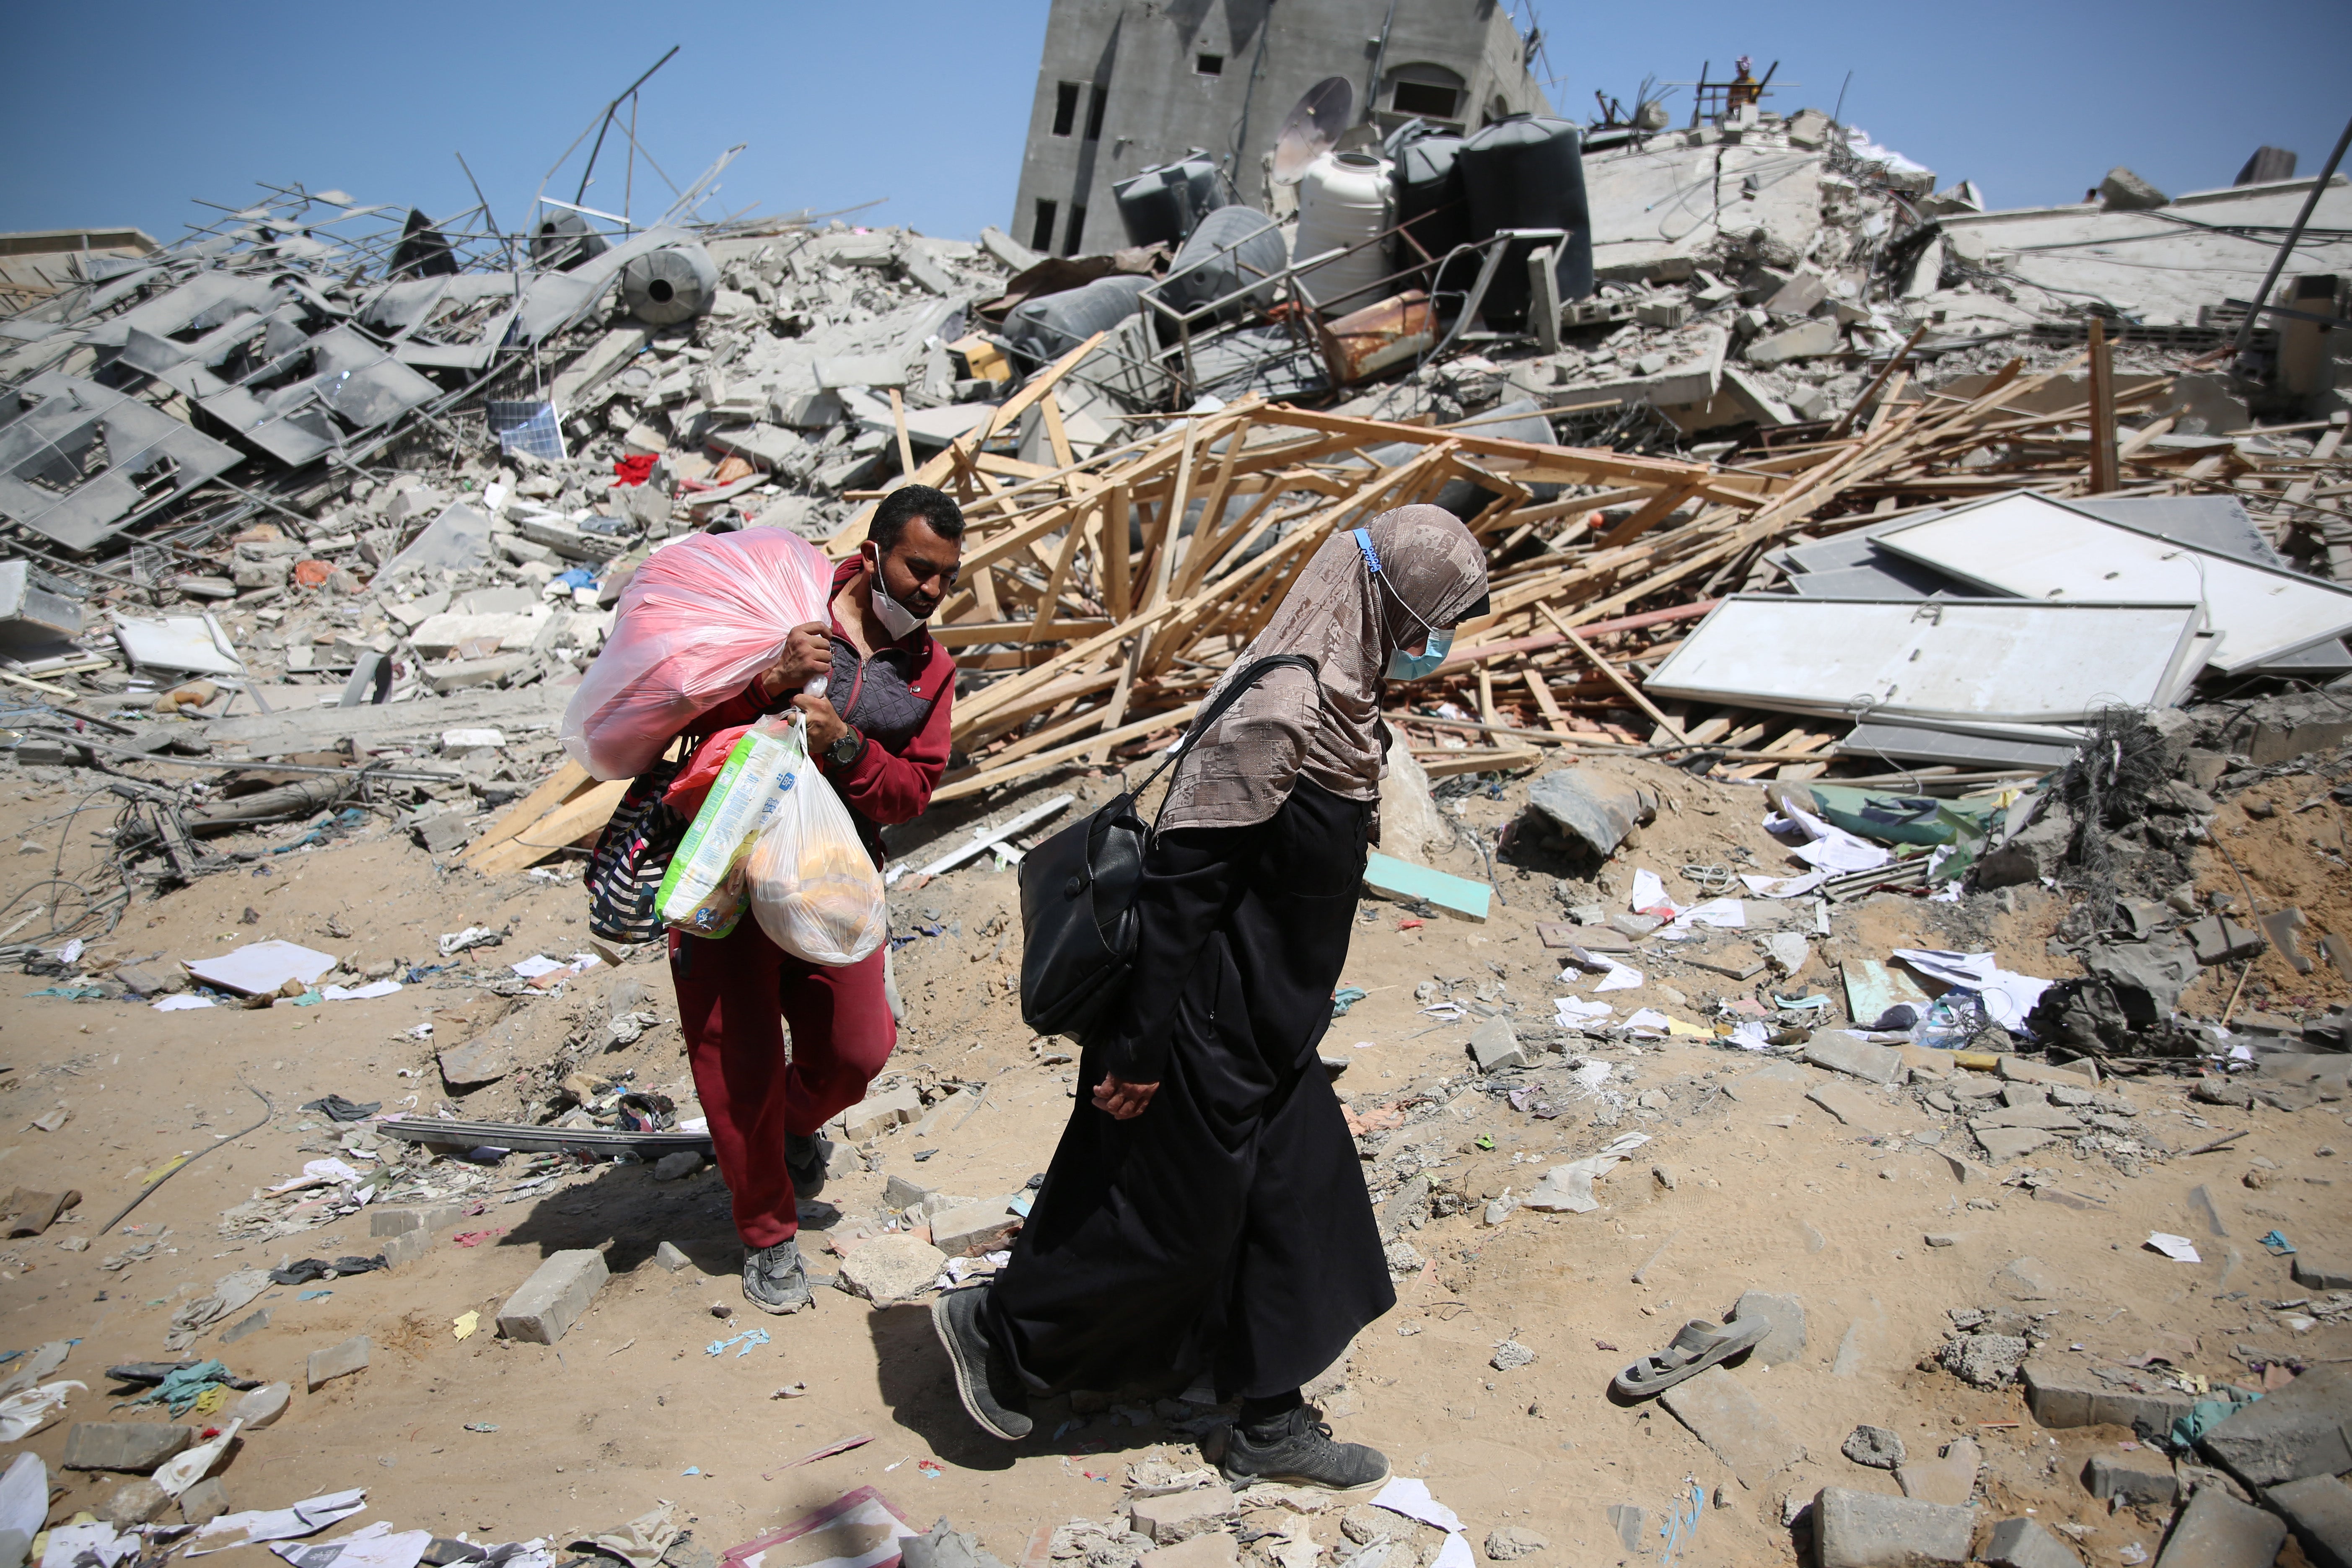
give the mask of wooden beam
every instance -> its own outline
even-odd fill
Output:
[[[1643,711],[1677,741],[1687,743],[1687,738],[1680,726],[1671,720],[1612,665],[1602,657],[1548,604],[1538,604],[1538,609],[1553,623],[1568,642],[1601,670],[1611,682]]]
[[[2118,488],[2116,397],[2111,348],[2105,338],[2102,318],[2094,313],[2089,321],[2090,368],[2091,443],[2088,493],[2095,495],[2110,493]]]
[[[500,816],[467,850],[461,863],[473,867],[491,850],[509,842],[560,805],[593,786],[596,783],[580,763],[567,757],[553,774]]]

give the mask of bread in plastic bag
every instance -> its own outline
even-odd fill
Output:
[[[744,865],[756,835],[778,812],[794,784],[793,764],[806,762],[802,724],[796,718],[763,720],[738,739],[669,863],[657,893],[656,910],[665,922],[693,936],[717,939],[733,931],[749,901]]]
[[[762,931],[782,949],[814,963],[843,967],[871,954],[888,936],[884,880],[858,836],[850,812],[803,748],[793,763],[791,780],[782,787],[778,805],[751,843],[746,878],[752,911]]]
[[[614,628],[570,700],[559,732],[568,753],[593,775],[606,781],[634,778],[653,763],[694,720],[738,692],[779,658],[793,626],[827,620],[832,567],[812,543],[783,528],[759,527],[730,533],[688,535],[655,552],[637,569],[620,597]],[[822,691],[823,674],[810,684]]]

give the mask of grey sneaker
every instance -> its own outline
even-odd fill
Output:
[[[978,1318],[988,1287],[955,1290],[935,1299],[930,1310],[936,1333],[950,1357],[959,1394],[969,1415],[986,1431],[1008,1441],[1017,1441],[1028,1435],[1034,1425],[1025,1409],[1025,1394],[1005,1370],[996,1366]]]
[[[746,1299],[765,1312],[780,1315],[790,1314],[813,1305],[813,1291],[795,1240],[788,1240],[768,1247],[747,1250],[743,1269],[743,1289]]]
[[[1238,1422],[1229,1428],[1219,1466],[1225,1479],[1235,1489],[1256,1481],[1313,1487],[1336,1491],[1349,1491],[1376,1485],[1389,1479],[1391,1466],[1383,1455],[1367,1446],[1333,1441],[1329,1426],[1320,1420],[1320,1412],[1304,1405],[1288,1412],[1276,1429],[1255,1435]]]
[[[785,1160],[797,1201],[814,1200],[824,1188],[833,1144],[821,1134],[795,1135],[788,1133],[785,1138]]]

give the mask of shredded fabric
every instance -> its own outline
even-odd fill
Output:
[[[197,1406],[204,1397],[216,1388],[226,1394],[225,1382],[231,1374],[223,1362],[215,1358],[175,1370],[144,1394],[129,1402],[133,1405],[161,1402],[166,1403],[173,1417],[183,1416]]]

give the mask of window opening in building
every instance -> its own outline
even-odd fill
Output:
[[[1064,256],[1075,256],[1080,254],[1087,211],[1084,205],[1074,205],[1071,209],[1062,250]]]
[[[1034,204],[1034,213],[1030,248],[1042,253],[1051,253],[1058,204],[1051,199],[1037,198]]]
[[[1202,53],[1196,56],[1196,74],[1211,77],[1221,77],[1224,63],[1224,56],[1218,54]]]
[[[1108,93],[1106,85],[1097,83],[1093,86],[1088,109],[1085,134],[1085,138],[1089,141],[1100,140],[1104,127]]]
[[[1081,83],[1065,81],[1058,84],[1052,134],[1066,137],[1071,134],[1076,119]]]
[[[1393,85],[1392,106],[1397,113],[1450,121],[1457,111],[1459,94],[1455,89],[1431,83],[1400,80]]]

